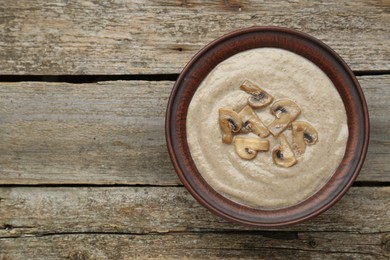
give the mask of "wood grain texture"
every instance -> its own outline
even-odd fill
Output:
[[[137,184],[160,185],[178,185],[179,181],[174,171],[167,153],[164,134],[164,125],[165,109],[168,97],[174,82],[117,81],[86,84],[47,83],[40,82],[0,83],[0,182],[4,184]],[[390,167],[387,161],[390,151],[390,130],[389,125],[390,117],[387,111],[387,103],[390,98],[390,76],[367,76],[359,78],[368,102],[371,124],[371,139],[367,158],[358,180],[375,182],[390,181]]]
[[[173,82],[135,82],[107,82],[100,84],[68,84],[28,83],[2,84],[0,88],[1,104],[0,111],[1,117],[0,130],[1,136],[0,154],[1,183],[78,183],[109,184],[121,183],[134,184],[177,184],[178,182],[170,162],[165,143],[163,124],[166,104]]]
[[[89,233],[108,233],[137,234],[191,232],[221,232],[245,230],[256,230],[228,222],[221,218],[214,215],[200,205],[187,191],[184,187],[49,187],[44,188],[36,187],[5,187],[0,189],[0,237],[7,238],[12,238],[24,236],[44,236],[52,234]],[[353,187],[341,200],[326,212],[307,222],[282,230],[287,231],[336,232],[383,233],[390,232],[390,208],[386,206],[390,200],[390,187]]]
[[[390,97],[390,75],[358,77],[366,96],[370,112],[371,139],[367,158],[356,185],[331,209],[310,221],[287,229],[270,231],[257,230],[235,225],[215,216],[198,204],[180,183],[171,165],[166,149],[164,134],[165,107],[174,82],[123,81],[76,84],[37,82],[6,83],[0,78],[0,259],[127,259],[140,258],[169,259],[175,258],[268,259],[388,259],[390,255],[390,167],[387,162],[390,154],[390,120],[388,104]],[[179,0],[157,1],[134,0],[106,1],[85,0],[81,1],[57,0],[51,1],[3,0],[0,9],[0,75],[114,75],[179,73],[192,56],[207,43],[233,30],[255,25],[259,26],[276,25],[300,30],[320,39],[340,54],[354,71],[390,71],[390,2],[385,0],[327,1],[288,0],[276,1],[237,0],[221,1]],[[366,181],[377,187],[361,187]]]
[[[174,0],[166,1],[147,1],[143,0],[129,1],[75,1],[59,0],[47,2],[43,0],[32,1],[24,0],[20,1],[4,0],[0,12],[0,74],[38,74],[47,75],[70,74],[125,74],[178,73],[194,54],[206,44],[220,36],[231,31],[255,25],[259,26],[272,25],[282,26],[300,30],[320,39],[337,51],[354,70],[390,70],[390,42],[390,2],[385,0],[379,1],[368,0],[346,1],[263,1],[247,0],[206,2],[197,0],[185,1]]]
[[[363,234],[335,232],[301,232],[293,236],[286,236],[282,233],[277,234],[256,232],[237,232],[235,233],[188,233],[140,235],[126,234],[76,234],[54,235],[39,237],[28,237],[9,239],[0,239],[0,258],[5,259],[68,259],[72,260],[93,259],[207,259],[317,259],[386,259],[390,256],[389,252],[384,245],[386,241],[385,234]]]

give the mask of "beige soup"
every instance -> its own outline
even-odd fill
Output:
[[[187,118],[187,139],[192,157],[199,171],[210,186],[224,196],[238,203],[255,208],[272,209],[287,207],[298,203],[308,198],[322,187],[335,171],[344,156],[348,134],[346,111],[339,95],[331,81],[315,64],[300,56],[285,50],[273,48],[260,48],[239,53],[224,61],[215,67],[200,85],[192,99],[189,108]],[[307,146],[304,154],[297,158],[299,163],[289,168],[283,168],[274,164],[272,158],[272,150],[278,143],[275,138],[271,135],[266,138],[270,143],[270,150],[266,152],[259,152],[256,158],[252,160],[243,160],[236,153],[233,144],[224,144],[221,140],[221,132],[218,122],[218,109],[222,107],[232,108],[237,111],[247,102],[248,94],[238,88],[245,79],[253,81],[274,97],[274,101],[283,98],[289,98],[295,101],[300,107],[302,111],[300,116],[296,120],[306,121],[313,125],[318,133],[318,142],[312,146]],[[255,111],[267,126],[275,118],[270,112],[269,106]],[[284,133],[291,144],[291,130],[287,129]]]

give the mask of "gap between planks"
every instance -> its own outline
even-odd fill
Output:
[[[132,183],[124,184],[123,183],[117,184],[104,184],[82,183],[76,183],[74,184],[70,183],[58,184],[50,183],[28,184],[21,183],[19,184],[0,184],[0,188],[26,187],[31,188],[46,188],[61,187],[78,188],[91,187],[95,188],[102,187],[106,188],[115,187],[119,188],[126,187],[151,187],[149,188],[158,187],[183,187],[182,183],[172,184],[136,184],[138,183],[130,184]],[[362,181],[356,180],[351,187],[385,187],[390,186],[390,182],[368,181]]]
[[[180,74],[134,74],[112,75],[97,74],[95,75],[0,75],[0,83],[15,82],[26,82],[30,81],[35,82],[48,82],[71,83],[79,84],[82,83],[92,83],[108,81],[176,81],[176,80]],[[375,76],[390,75],[390,70],[377,70],[361,71],[357,70],[352,72],[357,76]]]

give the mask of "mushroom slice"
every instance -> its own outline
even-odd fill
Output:
[[[292,123],[292,135],[293,137],[292,146],[297,155],[302,155],[305,151],[306,145],[312,145],[316,143],[318,139],[318,134],[314,127],[310,124],[308,122],[300,121],[295,121],[293,122]]]
[[[245,133],[252,132],[257,135],[261,137],[266,137],[270,134],[268,129],[261,120],[252,108],[248,105],[247,105],[237,114],[240,116],[242,123],[241,132]]]
[[[279,137],[280,143],[280,144],[275,147],[272,152],[272,157],[275,164],[279,166],[287,168],[292,166],[297,163],[297,161],[291,148],[286,138],[282,133]]]
[[[258,151],[268,151],[269,147],[269,141],[256,138],[252,138],[236,137],[235,140],[235,150],[239,156],[243,159],[250,160],[256,157]]]
[[[236,112],[230,109],[226,108],[220,108],[219,111],[219,123],[222,133],[222,140],[223,142],[228,144],[232,143],[233,139],[233,133],[236,133],[241,130],[242,122],[240,118]]]
[[[293,101],[289,99],[281,99],[274,102],[271,107],[271,113],[276,117],[274,121],[268,126],[269,131],[276,137],[288,127],[291,123],[291,122],[295,120],[301,112],[301,110],[297,104]]]
[[[246,80],[241,84],[240,89],[246,92],[251,95],[248,99],[248,103],[251,107],[255,108],[259,108],[264,107],[271,103],[273,101],[273,97],[254,83],[248,80]]]

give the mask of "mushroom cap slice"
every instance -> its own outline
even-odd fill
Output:
[[[300,108],[295,102],[290,99],[279,99],[272,104],[271,109],[271,113],[276,117],[274,121],[268,126],[269,131],[276,137],[288,127],[291,123],[293,121],[298,117],[301,112]]]
[[[236,154],[237,153],[242,159],[250,160],[256,157],[258,151],[268,151],[269,147],[269,141],[267,140],[256,138],[246,138],[237,136],[234,141]]]
[[[266,137],[270,134],[268,129],[261,120],[252,108],[248,105],[247,105],[237,114],[240,116],[242,123],[241,132],[246,133],[252,132],[257,135],[261,137]]]
[[[223,142],[228,144],[232,143],[233,139],[233,133],[236,133],[240,131],[242,124],[242,122],[240,118],[236,112],[231,109],[225,108],[220,108],[219,111],[219,123],[222,133],[222,140]]]
[[[275,164],[279,166],[287,168],[292,166],[296,164],[298,162],[297,161],[293,152],[286,138],[282,133],[279,137],[280,143],[280,144],[275,147],[272,152],[272,157]]]
[[[314,127],[309,123],[308,122],[300,121],[295,121],[291,123],[292,127],[292,133],[293,139],[292,146],[297,155],[302,155],[305,151],[306,145],[311,145],[315,144],[318,140],[318,134]]]
[[[256,84],[249,80],[246,80],[241,84],[240,89],[246,92],[251,95],[248,99],[248,103],[251,107],[255,108],[259,108],[264,107],[271,103],[273,101],[273,97],[265,91],[262,89]]]

